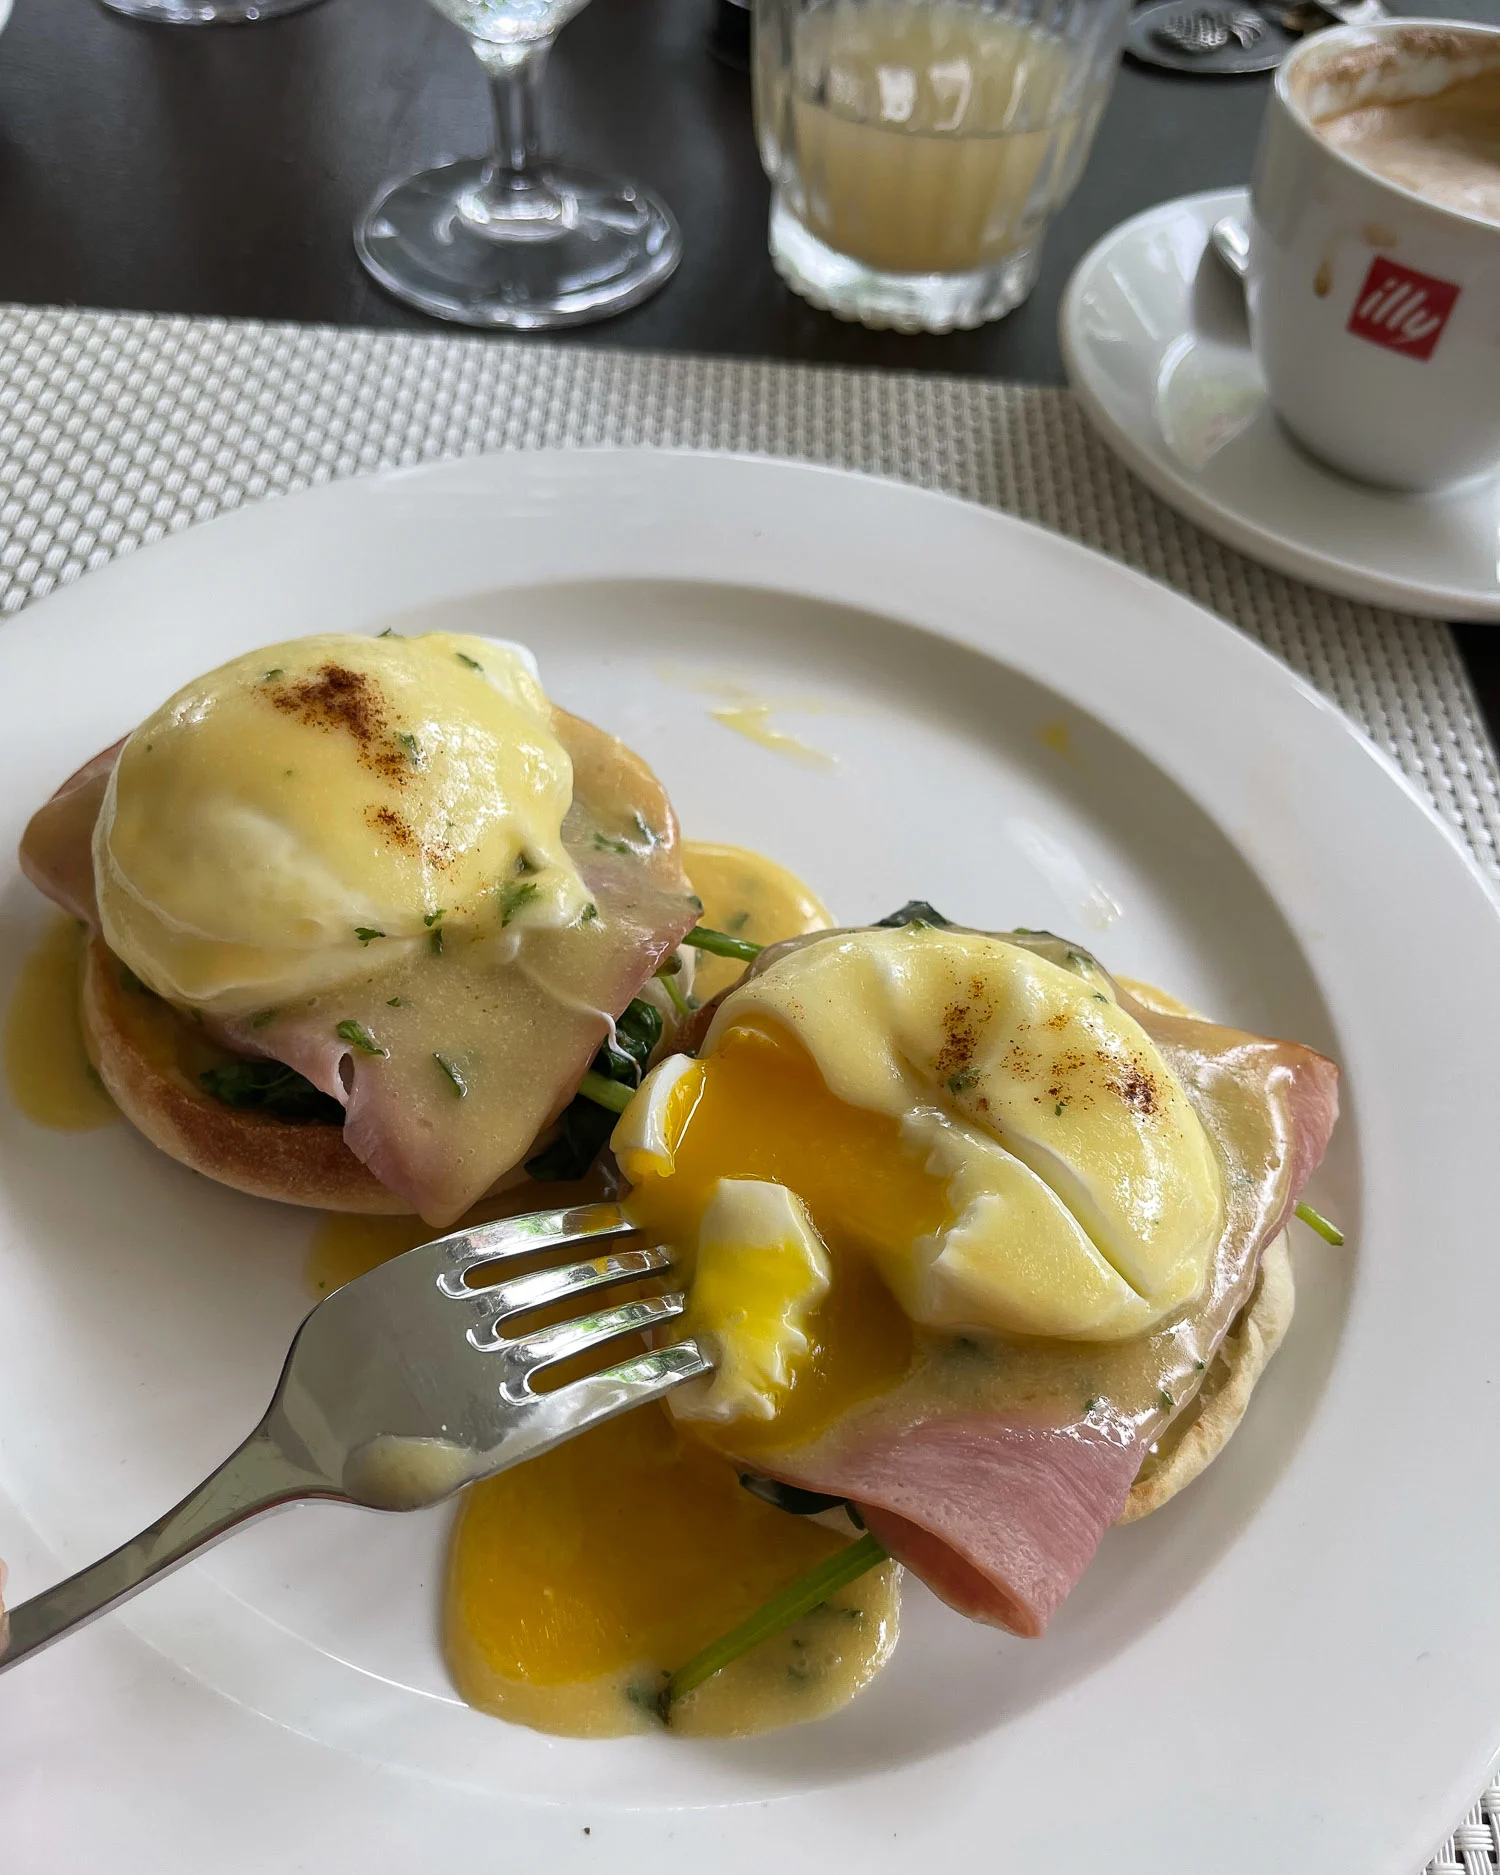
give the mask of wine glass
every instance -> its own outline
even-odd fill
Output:
[[[100,0],[105,7],[126,17],[151,23],[174,24],[254,23],[298,11],[315,4],[318,0]]]
[[[490,83],[496,135],[490,156],[457,161],[416,174],[383,190],[355,227],[356,251],[372,276],[396,297],[438,317],[473,326],[536,329],[597,320],[638,303],[662,285],[678,264],[682,240],[666,205],[638,185],[594,175],[538,158],[538,98],[546,57],[556,34],[587,0],[430,0],[439,11],[464,29]]]

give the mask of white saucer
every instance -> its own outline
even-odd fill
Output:
[[[1225,542],[1273,567],[1351,598],[1446,619],[1500,621],[1500,480],[1438,496],[1404,496],[1361,486],[1321,466],[1291,441],[1270,412],[1259,367],[1251,353],[1242,291],[1207,245],[1210,226],[1223,214],[1247,215],[1248,191],[1232,188],[1166,202],[1118,226],[1084,256],[1065,289],[1060,317],[1061,346],[1070,383],[1086,414],[1121,457],[1165,500]]]

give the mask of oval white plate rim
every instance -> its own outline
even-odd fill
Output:
[[[1327,700],[1244,636],[1139,574],[1025,522],[908,485],[772,459],[669,451],[515,452],[330,483],[178,534],[38,603],[0,631],[0,667],[14,682],[46,682],[59,631],[81,652],[165,584],[196,576],[280,580],[287,548],[315,549],[347,525],[377,553],[396,508],[439,529],[467,497],[536,524],[492,587],[611,577],[703,579],[794,591],[862,608],[974,647],[1046,684],[1141,747],[1227,831],[1286,915],[1325,996],[1364,1106],[1366,1255],[1383,1268],[1393,1242],[1423,1242],[1432,1275],[1415,1295],[1358,1284],[1334,1371],[1313,1423],[1279,1483],[1225,1557],[1159,1626],[1006,1732],[882,1778],[737,1808],[730,1841],[715,1810],[624,1812],[613,1817],[614,1851],[686,1871],[711,1852],[725,1870],[759,1868],[793,1830],[802,1862],[864,1842],[872,1868],[894,1867],[912,1848],[968,1854],[1051,1839],[1059,1870],[1097,1866],[1089,1835],[1107,1829],[1115,1868],[1145,1871],[1169,1852],[1247,1871],[1265,1847],[1330,1868],[1410,1875],[1478,1785],[1500,1735],[1500,1701],[1475,1665],[1500,1638],[1500,1617],[1463,1554],[1492,1550],[1500,1519],[1480,1485],[1486,1306],[1500,1294],[1469,1234],[1485,1188],[1484,1157],[1500,1104],[1479,1068],[1500,1049],[1500,1011],[1465,1010],[1466,1042],[1436,1097],[1392,1104],[1378,1082],[1426,1072],[1420,1011],[1401,974],[1439,923],[1457,983],[1483,981],[1500,951],[1496,896],[1455,833]],[[1320,1550],[1294,1555],[1295,1536],[1362,1449],[1355,1436],[1378,1437],[1402,1484],[1411,1521],[1442,1479],[1455,1488],[1440,1552],[1395,1512],[1370,1520],[1375,1467],[1358,1476],[1349,1514],[1319,1526]],[[481,1816],[470,1796],[408,1780],[370,1782],[368,1765],[352,1781],[372,1797],[366,1818],[342,1816],[337,1867],[364,1867],[382,1809],[462,1841]],[[1381,1698],[1367,1636],[1429,1638],[1429,1712],[1367,1736],[1356,1766],[1347,1739]],[[1400,1415],[1358,1362],[1401,1346],[1443,1300],[1453,1303],[1439,1378]],[[544,1852],[565,1869],[587,1862],[576,1816],[511,1803],[504,1814],[514,1853]],[[1167,1641],[1198,1661],[1215,1700],[1213,1724],[1171,1723],[1180,1690],[1158,1657]],[[1371,921],[1339,868],[1342,854],[1401,881],[1385,915]],[[1256,820],[1268,750],[1278,788],[1327,806],[1309,819]],[[1247,1606],[1278,1618],[1249,1651],[1222,1617]],[[1316,1658],[1324,1671],[1288,1702],[1273,1666]],[[590,531],[540,539],[568,511],[591,514]],[[1392,1175],[1404,1150],[1432,1181],[1420,1190]],[[1322,1813],[1334,1786],[1359,1791],[1358,1811]],[[1381,1590],[1397,1552],[1410,1573],[1399,1596]],[[1315,1615],[1294,1599],[1313,1582],[1329,1591]],[[279,1821],[314,1799],[288,1784]],[[1086,1832],[1064,1820],[1070,1803],[1088,1807]],[[1438,1400],[1467,1409],[1438,1425]],[[1345,848],[1316,824],[1331,813]],[[7,1696],[44,1683],[14,1676]],[[1445,1258],[1465,1259],[1461,1289]],[[1162,1785],[1164,1738],[1175,1775]]]
[[[1157,204],[1116,225],[1085,253],[1070,276],[1061,297],[1058,332],[1068,384],[1088,419],[1112,450],[1162,499],[1228,545],[1280,571],[1347,598],[1439,620],[1500,622],[1500,587],[1486,592],[1470,586],[1441,586],[1375,568],[1270,527],[1242,509],[1216,498],[1189,469],[1174,460],[1157,439],[1125,421],[1099,388],[1080,329],[1083,296],[1099,267],[1117,250],[1169,216],[1187,211],[1206,226],[1222,215],[1238,214],[1243,221],[1249,205],[1249,189],[1239,186],[1180,197]],[[1288,439],[1284,447],[1316,475],[1323,476],[1345,496],[1368,494],[1372,507],[1399,499],[1339,478],[1300,453]],[[1500,490],[1497,486],[1494,503],[1500,520]]]

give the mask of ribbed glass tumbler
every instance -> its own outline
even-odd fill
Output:
[[[1114,76],[1130,0],[754,0],[756,122],[762,160],[773,186],[770,241],[772,260],[787,283],[816,306],[871,326],[940,332],[996,319],[1022,302],[1035,283],[1046,224],[1079,182]]]

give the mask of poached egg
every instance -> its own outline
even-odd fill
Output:
[[[358,974],[376,937],[386,958],[429,942],[434,927],[564,926],[582,916],[589,897],[562,844],[561,827],[573,795],[572,765],[551,727],[550,707],[529,653],[514,645],[444,632],[406,638],[321,635],[267,647],[233,660],[179,690],[125,741],[93,835],[101,932],[112,951],[150,988],[178,1004],[230,1018],[337,985]]]
[[[653,1237],[678,1247],[693,1270],[687,1324],[716,1350],[716,1375],[673,1396],[675,1412],[800,1437],[902,1375],[918,1332],[1113,1342],[1141,1336],[1201,1290],[1225,1220],[1220,1171],[1208,1137],[1179,1080],[1089,958],[1070,968],[1016,942],[973,932],[914,925],[831,934],[786,951],[723,1000],[696,1062],[677,1055],[659,1064],[619,1123],[612,1144],[632,1190],[626,1209]],[[766,1188],[780,1186],[789,1200],[773,1211]]]

